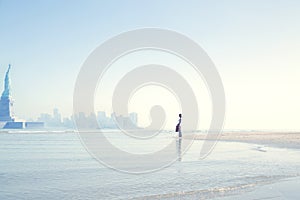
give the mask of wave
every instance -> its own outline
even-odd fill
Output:
[[[229,186],[220,187],[204,189],[197,190],[183,191],[169,193],[161,194],[150,195],[146,196],[130,198],[135,200],[142,199],[196,199],[201,200],[221,197],[232,196],[247,192],[249,192],[253,190],[258,186],[266,185],[285,180],[285,179],[293,177],[297,177],[297,175],[293,176],[261,176],[253,177],[251,178],[253,182]]]

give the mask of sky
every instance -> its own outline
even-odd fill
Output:
[[[19,118],[34,119],[41,113],[51,113],[53,108],[58,108],[64,117],[72,115],[74,86],[78,74],[82,65],[92,51],[108,39],[123,32],[144,27],[154,27],[173,30],[183,34],[194,40],[204,49],[215,64],[223,82],[226,98],[226,119],[224,128],[231,129],[300,129],[299,117],[300,109],[300,56],[300,2],[296,0],[254,0],[250,1],[236,0],[219,1],[215,0],[207,1],[78,1],[46,1],[30,1],[0,0],[0,78],[4,76],[9,63],[12,64],[11,77],[11,83],[15,113]],[[136,107],[131,110],[138,112],[141,117],[140,123],[147,124],[147,112],[141,98],[144,93],[137,94],[132,100]],[[174,115],[179,109],[173,97],[168,97],[174,106],[170,123],[178,118]],[[202,119],[209,123],[209,108],[204,111]],[[211,106],[207,98],[207,94],[203,92],[204,97],[203,106],[208,108]],[[109,113],[110,109],[104,105],[96,105],[96,109],[102,109]],[[161,97],[160,89],[148,88]],[[139,59],[138,55],[133,58],[139,62],[145,58]],[[118,72],[117,64],[114,73]],[[165,90],[164,95],[170,95]],[[154,53],[149,56],[155,57]],[[202,98],[200,93],[198,98]]]

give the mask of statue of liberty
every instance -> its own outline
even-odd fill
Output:
[[[0,102],[0,121],[14,121],[13,106],[13,101],[11,96],[10,85],[10,79],[9,74],[11,67],[11,65],[9,65],[8,69],[5,76],[4,85],[4,90],[1,97]]]

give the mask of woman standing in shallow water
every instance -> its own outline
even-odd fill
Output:
[[[182,114],[179,114],[179,120],[177,125],[176,126],[176,132],[178,132],[180,138],[181,136],[182,138],[181,127],[181,122]]]

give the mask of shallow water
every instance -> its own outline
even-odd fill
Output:
[[[227,199],[234,195],[241,195],[260,187],[285,180],[300,175],[300,150],[265,147],[252,144],[229,142],[219,142],[211,154],[203,160],[198,159],[202,141],[195,141],[189,151],[183,155],[181,160],[166,168],[152,173],[136,175],[119,172],[105,167],[90,156],[82,145],[77,134],[73,133],[4,133],[0,134],[0,199],[126,199],[130,198],[169,199],[210,199],[214,198],[221,199]],[[129,151],[141,150],[146,152],[158,148],[152,144],[145,149],[145,145],[130,145],[115,131],[111,137],[117,144],[120,137],[124,148]],[[166,133],[162,137],[166,143],[171,140],[179,140]],[[179,152],[178,146],[173,151]]]

